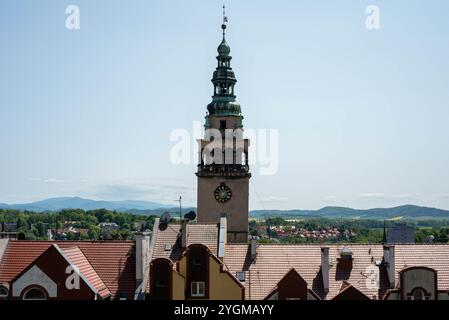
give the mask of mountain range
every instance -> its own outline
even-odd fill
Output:
[[[409,219],[413,220],[436,219],[449,219],[449,211],[435,208],[426,207],[411,205],[406,205],[390,208],[356,209],[344,207],[325,207],[318,210],[256,210],[250,211],[250,217],[257,218],[277,217],[290,218],[311,218],[316,217],[358,219],[400,219],[404,220]],[[112,201],[101,201],[88,199],[84,199],[79,197],[58,197],[29,203],[19,204],[10,204],[0,203],[0,208],[7,209],[26,210],[39,212],[50,211],[57,211],[63,209],[81,209],[86,210],[105,209],[131,213],[135,214],[158,215],[165,211],[178,212],[179,208],[169,205],[147,201],[134,200]],[[183,213],[192,210],[196,211],[195,207],[183,208]]]
[[[325,207],[318,210],[259,210],[251,211],[250,215],[256,218],[273,217],[278,216],[286,218],[305,218],[318,217],[333,218],[362,219],[381,219],[414,220],[437,219],[449,219],[449,211],[435,208],[417,206],[413,205],[404,205],[399,207],[387,208],[357,209],[342,207]]]
[[[173,207],[170,204],[170,206],[154,202],[134,200],[112,201],[100,201],[88,199],[84,199],[79,197],[57,197],[35,202],[20,204],[8,204],[0,203],[0,208],[8,209],[25,210],[40,212],[47,211],[55,211],[63,209],[80,209],[87,210],[104,209],[120,211],[127,211],[132,209],[139,210],[150,210]]]

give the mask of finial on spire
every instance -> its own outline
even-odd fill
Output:
[[[226,23],[228,22],[228,18],[225,13],[225,5],[223,5],[223,23],[221,27],[222,27],[223,33],[223,39],[225,39],[225,35]]]

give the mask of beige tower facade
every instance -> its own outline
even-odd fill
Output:
[[[213,75],[212,82],[214,86],[213,101],[207,106],[208,112],[205,119],[205,134],[203,139],[199,140],[198,170],[196,174],[198,178],[197,199],[198,223],[218,223],[223,215],[227,217],[227,238],[229,243],[246,243],[248,239],[249,182],[251,175],[249,171],[248,156],[249,140],[243,138],[243,129],[241,109],[235,98],[234,87],[237,81],[230,64],[231,59],[229,47],[225,39],[226,24],[222,24],[223,39],[218,48],[217,67]]]

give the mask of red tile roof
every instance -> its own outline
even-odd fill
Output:
[[[135,246],[133,241],[40,241],[10,240],[0,263],[0,283],[8,283],[18,274],[53,244],[57,244],[61,249],[65,250],[77,246],[81,251],[95,271],[110,291],[112,295],[112,299],[119,297],[119,294],[126,294],[128,299],[133,299],[136,284],[135,269]]]
[[[157,230],[157,236],[152,257],[151,259],[162,258],[168,258],[175,262],[180,259],[182,252],[181,248],[177,242],[178,235],[180,230],[180,224],[169,224],[165,230]],[[206,245],[213,254],[217,254],[219,228],[218,224],[188,224],[188,236],[187,245],[196,244],[200,243]],[[167,244],[173,247],[169,250],[165,250]]]
[[[73,268],[77,268],[78,270],[88,283],[91,286],[97,291],[101,298],[105,298],[112,295],[111,293],[95,270],[82,252],[76,245],[75,247],[63,249],[60,249]]]
[[[383,246],[378,244],[351,244],[347,245],[353,252],[353,268],[349,271],[338,267],[337,258],[344,245],[334,244],[326,245],[312,244],[308,245],[298,244],[259,244],[257,250],[257,259],[251,263],[248,244],[227,244],[224,260],[225,264],[232,274],[242,270],[246,273],[245,292],[246,299],[264,299],[288,271],[293,267],[304,279],[308,284],[309,288],[315,292],[323,299],[331,299],[339,293],[344,280],[369,297],[381,298],[388,289],[388,281],[383,267],[379,268],[375,264],[376,260],[382,260],[383,254]],[[436,269],[438,278],[438,290],[449,290],[449,245],[403,244],[397,244],[395,248],[396,272],[400,271],[406,267],[415,266],[425,266]],[[324,294],[320,269],[321,261],[321,246],[329,246],[329,253],[333,263],[329,272],[329,292]],[[379,286],[373,285],[369,278],[370,272],[377,269],[379,273]]]

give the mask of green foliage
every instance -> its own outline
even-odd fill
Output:
[[[143,225],[147,229],[151,230],[156,216],[137,215],[102,209],[85,211],[80,209],[66,209],[56,212],[44,212],[40,213],[29,211],[23,211],[7,209],[0,209],[0,222],[10,222],[17,223],[18,231],[24,233],[27,239],[33,240],[38,239],[47,239],[47,229],[53,229],[61,230],[70,226],[81,231],[79,237],[86,240],[89,239],[96,240],[100,238],[101,230],[98,225],[102,222],[115,222],[119,227],[117,233],[122,238],[130,238],[135,231],[141,231],[139,226]],[[67,240],[71,240],[76,237],[73,233],[67,232]],[[138,226],[139,230],[135,230]]]
[[[331,228],[337,228],[340,233],[340,237],[330,238],[326,238],[324,242],[375,243],[382,243],[383,235],[384,221],[368,219],[344,219],[340,218],[336,219],[326,218],[299,218],[287,220],[277,216],[268,218],[264,220],[259,219],[250,221],[250,235],[266,236],[258,241],[264,243],[278,242],[283,243],[316,243],[323,242],[323,239],[307,238],[289,234],[280,237],[276,232],[269,228],[273,226],[283,226],[285,231],[289,231],[293,225],[298,229],[304,229],[310,231],[321,230]],[[408,220],[400,222],[415,226],[415,239],[417,243],[427,242],[430,239],[437,243],[449,243],[449,221],[439,220],[427,220],[415,221]],[[387,228],[396,222],[387,220],[386,224]],[[342,236],[345,230],[349,231],[349,236]]]

